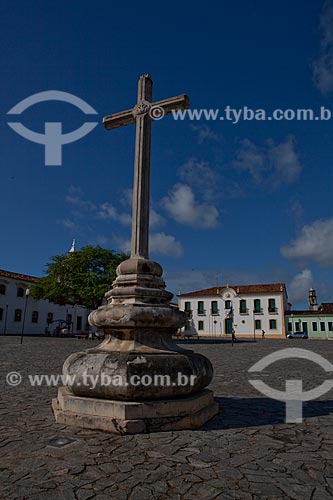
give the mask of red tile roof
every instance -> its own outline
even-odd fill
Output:
[[[289,317],[293,315],[294,316],[304,316],[315,317],[324,316],[330,313],[324,312],[319,309],[318,311],[304,310],[293,310],[285,311],[285,315]]]
[[[0,277],[11,278],[23,281],[35,282],[39,279],[37,277],[16,273],[15,273],[0,269]]]
[[[197,296],[214,296],[219,295],[225,289],[229,288],[234,289],[236,293],[241,295],[245,294],[266,293],[282,292],[285,291],[285,284],[281,283],[276,284],[268,284],[246,285],[241,285],[237,286],[233,285],[214,287],[198,291],[181,294],[179,295],[180,297]]]
[[[333,314],[333,303],[322,303],[320,307],[320,311],[327,314]]]

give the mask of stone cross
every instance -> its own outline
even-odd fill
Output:
[[[123,126],[135,123],[136,129],[134,173],[132,220],[131,258],[148,258],[149,215],[150,205],[150,167],[151,145],[151,119],[161,119],[164,115],[169,114],[174,110],[185,109],[189,108],[189,98],[185,94],[160,101],[152,102],[152,81],[148,73],[140,77],[138,84],[138,96],[136,105],[131,109],[107,116],[103,120],[104,125],[107,130],[111,130]]]

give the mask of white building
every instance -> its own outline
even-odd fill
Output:
[[[229,336],[234,331],[236,338],[248,338],[262,335],[263,329],[267,338],[285,338],[285,328],[284,313],[288,308],[287,294],[285,284],[268,284],[216,287],[184,294],[178,294],[178,308],[187,312],[189,316],[188,322],[182,333],[195,334],[202,336]]]
[[[47,327],[51,333],[58,325],[60,321],[66,322],[70,327],[70,334],[80,333],[87,330],[87,319],[89,312],[84,306],[74,305],[58,305],[45,300],[34,300],[25,292],[38,281],[36,277],[0,270],[0,334],[21,334],[24,325],[24,334],[44,334]]]

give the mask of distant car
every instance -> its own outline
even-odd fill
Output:
[[[58,323],[57,325],[54,329],[52,333],[53,336],[58,336],[62,337],[69,336],[70,331],[69,328],[68,323],[64,320],[55,320],[51,323]]]
[[[308,334],[305,332],[300,332],[296,333],[292,333],[287,335],[287,338],[292,339],[308,339]]]

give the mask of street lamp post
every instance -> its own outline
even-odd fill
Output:
[[[25,304],[23,318],[22,328],[20,344],[24,343],[23,342],[23,338],[25,322],[27,306],[29,296],[30,292],[30,290],[28,287],[25,292]]]
[[[291,321],[292,319],[291,325],[292,323],[292,330],[291,332],[293,335],[294,331],[294,316],[292,312],[291,317]]]
[[[235,328],[238,326],[235,324],[233,324],[232,329],[232,345],[233,347],[235,340],[236,342],[236,335],[235,335],[236,333]]]

